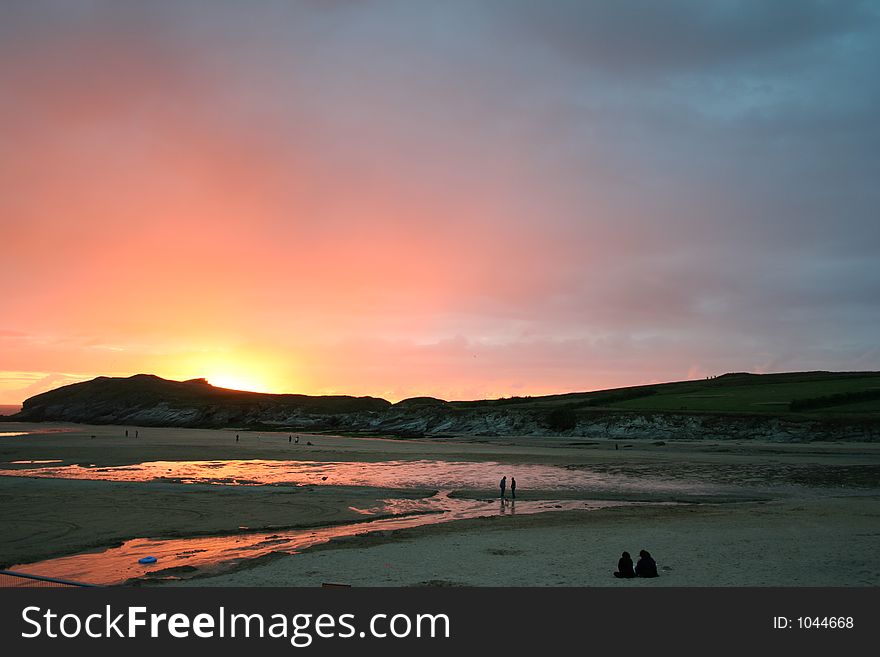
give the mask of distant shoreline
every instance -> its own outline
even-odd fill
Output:
[[[18,415],[0,418],[4,422],[66,422],[151,427],[213,428],[234,427],[259,431],[298,431],[421,438],[469,435],[490,437],[520,435],[663,440],[678,439],[756,439],[777,442],[845,441],[880,442],[880,372],[795,372],[763,375],[736,372],[713,378],[600,391],[492,400],[450,401],[427,397],[410,398],[394,404],[378,397],[324,396],[255,393],[214,387],[204,379],[173,381],[144,373],[125,378],[99,377],[91,381],[64,386],[27,399]]]

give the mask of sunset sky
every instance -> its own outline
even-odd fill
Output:
[[[276,392],[369,394],[395,400],[419,394],[458,399],[585,390],[740,371],[880,369],[880,13],[878,2],[742,1],[592,2],[527,0],[164,2],[3,0],[0,4],[0,260],[4,273],[0,307],[0,403],[7,404],[76,380],[147,372],[174,379],[205,377],[217,385]]]

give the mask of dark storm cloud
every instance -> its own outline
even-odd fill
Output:
[[[715,1],[675,0],[660,2],[645,0],[627,0],[612,3],[560,0],[548,4],[517,2],[524,29],[543,40],[550,46],[588,68],[608,70],[616,74],[625,73],[641,78],[651,75],[729,69],[738,64],[746,68],[758,60],[773,58],[772,69],[796,64],[790,53],[795,50],[812,48],[821,42],[860,32],[877,19],[877,7],[870,2],[832,2],[820,0],[784,0],[773,2],[758,0],[725,0]],[[498,3],[499,13],[509,14],[510,3]]]

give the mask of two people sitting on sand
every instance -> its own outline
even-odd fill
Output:
[[[503,499],[505,496],[505,492],[507,484],[507,477],[503,476],[499,484],[501,492],[501,498]],[[511,491],[511,497],[515,500],[516,494],[516,481],[514,477],[511,477],[511,481],[510,485]]]
[[[639,554],[639,561],[634,567],[633,562],[628,552],[624,551],[618,563],[618,570],[613,573],[614,577],[619,578],[631,578],[636,577],[651,578],[658,577],[656,562],[651,556],[649,552],[643,549]]]

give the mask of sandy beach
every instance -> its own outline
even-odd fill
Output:
[[[95,554],[134,538],[186,540],[215,535],[248,536],[253,532],[315,528],[372,521],[398,511],[381,506],[389,499],[419,502],[436,494],[436,486],[333,485],[334,465],[359,463],[367,474],[424,462],[487,465],[517,475],[519,508],[545,500],[618,500],[624,507],[520,513],[508,502],[502,509],[494,487],[461,485],[448,492],[451,500],[485,505],[485,516],[367,534],[356,529],[293,554],[266,553],[259,559],[242,559],[222,572],[192,568],[186,579],[160,581],[162,585],[231,585],[318,586],[325,582],[387,586],[528,586],[877,586],[880,581],[874,551],[880,532],[880,445],[869,443],[769,443],[698,441],[586,441],[567,438],[516,437],[403,440],[299,434],[299,445],[288,438],[292,434],[178,429],[138,429],[138,438],[125,437],[125,427],[6,423],[0,439],[0,470],[0,513],[4,531],[0,547],[0,563],[29,565],[38,573],[40,560],[87,552]],[[117,481],[99,479],[134,472],[145,462],[206,461],[263,461],[325,464],[329,481],[240,485],[228,482],[184,483],[171,474],[167,480]],[[656,557],[661,575],[657,580],[617,581],[610,576],[622,549],[635,554],[644,547]],[[78,466],[93,468],[95,479],[35,478],[36,468]],[[520,474],[545,471],[569,477],[550,487]]]
[[[358,586],[864,586],[880,585],[875,551],[880,533],[880,496],[867,497],[817,499],[811,503],[796,502],[693,507],[668,509],[612,509],[593,512],[548,514],[518,518],[491,518],[339,540],[294,556],[235,573],[197,580],[199,585],[234,586],[318,586],[323,582],[340,582]],[[622,549],[634,554],[647,547],[657,560],[660,578],[620,580],[611,577]]]

